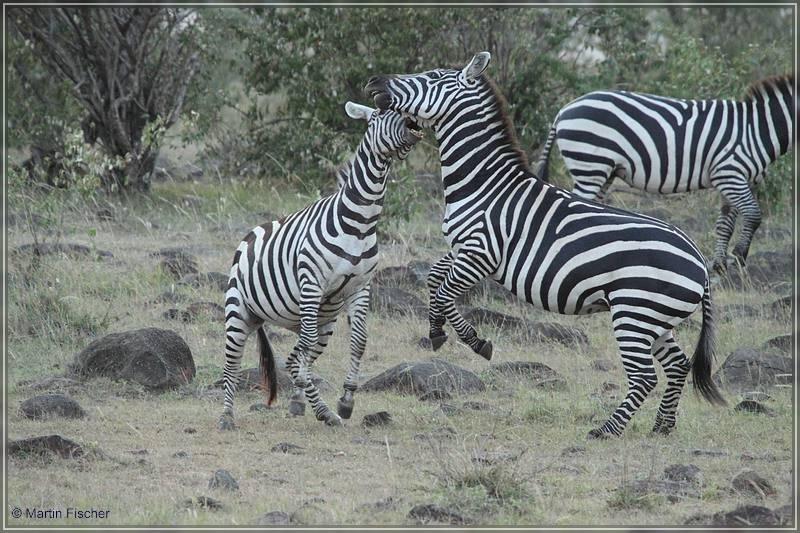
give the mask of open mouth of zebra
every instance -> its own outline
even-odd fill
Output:
[[[422,129],[415,121],[408,117],[404,117],[405,125],[410,134],[419,139],[423,138],[424,136]]]

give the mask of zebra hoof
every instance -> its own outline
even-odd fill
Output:
[[[290,400],[289,407],[289,413],[294,416],[304,416],[305,412],[305,401]]]
[[[337,404],[337,412],[339,416],[343,419],[350,419],[351,417],[354,406],[354,400],[347,401],[341,398],[340,398]]]
[[[610,433],[604,432],[600,429],[593,429],[588,433],[587,438],[589,440],[604,440],[608,439],[612,436]]]
[[[448,338],[447,334],[441,334],[443,335],[438,335],[430,338],[431,343],[433,351],[437,351],[447,340]]]
[[[490,340],[485,340],[480,341],[476,350],[474,351],[488,361],[492,360],[493,350],[493,346]]]
[[[325,415],[323,419],[325,424],[330,427],[335,427],[342,426],[342,418],[336,414],[329,410]]]
[[[727,272],[728,268],[727,259],[725,258],[716,258],[711,262],[710,269],[717,274],[723,275]]]
[[[218,424],[218,429],[221,431],[230,431],[235,430],[235,425],[232,415],[224,415],[219,418]]]
[[[745,266],[749,250],[736,246],[732,251],[732,255],[735,261],[741,266]]]

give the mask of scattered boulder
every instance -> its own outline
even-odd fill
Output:
[[[773,338],[765,342],[763,346],[764,349],[774,349],[788,356],[794,355],[792,350],[794,339],[794,335],[782,335]]]
[[[83,457],[87,454],[78,443],[55,434],[54,435],[42,436],[12,441],[8,442],[7,447],[7,452],[9,456],[22,459],[32,457],[39,457],[44,458],[56,455],[65,459],[70,459]]]
[[[413,294],[400,288],[376,286],[371,287],[369,309],[374,312],[415,316],[419,318],[427,318],[428,314],[428,307],[422,300]]]
[[[728,270],[721,278],[721,285],[738,290],[745,288],[751,285],[769,287],[792,282],[794,270],[794,259],[791,251],[780,252],[768,251],[762,251],[749,254],[745,268],[741,268],[734,262],[728,266]]]
[[[172,320],[178,320],[189,323],[194,322],[199,318],[206,316],[217,322],[225,322],[225,312],[223,307],[213,302],[202,301],[192,303],[183,311],[173,308],[167,310],[162,315],[165,319]]]
[[[68,375],[90,378],[102,376],[117,380],[128,380],[139,384],[149,391],[159,391],[184,385],[192,381],[195,374],[195,365],[190,349],[183,339],[174,331],[155,328],[145,328],[136,330],[111,334],[94,341],[76,356],[68,368]]]
[[[469,521],[464,516],[454,511],[435,504],[420,504],[415,506],[409,511],[408,516],[413,519],[419,524],[428,524],[432,522],[436,522],[445,523],[453,525],[466,525]]]
[[[44,242],[42,243],[31,243],[22,245],[16,248],[15,252],[19,254],[31,254],[40,256],[49,255],[61,255],[73,258],[81,258],[94,256],[100,259],[109,259],[114,257],[111,252],[103,250],[92,250],[89,246],[73,243],[52,243]]]
[[[213,498],[205,496],[196,496],[198,497],[189,498],[182,500],[182,508],[199,508],[213,510],[219,510],[224,508],[223,504],[219,501]]]
[[[290,515],[283,511],[270,511],[255,519],[255,525],[289,525],[292,523]]]
[[[475,308],[468,311],[463,315],[466,321],[476,326],[487,325],[504,328],[517,329],[525,332],[535,340],[557,342],[570,346],[583,345],[588,345],[588,338],[584,332],[578,329],[555,323],[530,321],[482,308]]]
[[[239,490],[239,486],[238,483],[228,470],[218,469],[214,473],[208,484],[208,489],[223,489],[233,491]]]
[[[759,496],[773,496],[777,493],[771,483],[752,470],[744,470],[735,476],[732,482],[733,488],[740,492],[745,492]]]
[[[303,452],[299,451],[304,449],[303,447],[290,443],[285,442],[281,442],[271,447],[271,452],[289,454],[299,454]]]
[[[737,528],[759,526],[777,526],[781,525],[781,518],[775,513],[766,507],[754,505],[743,505],[730,512],[718,512],[713,515],[699,514],[691,517],[684,523],[687,525],[708,525],[718,527],[735,527]]]
[[[219,272],[212,272],[204,273],[189,274],[180,278],[176,284],[180,286],[189,286],[197,289],[205,287],[212,287],[222,292],[226,292],[229,282],[229,276]]]
[[[20,406],[20,412],[24,417],[32,419],[39,419],[49,417],[59,417],[76,419],[85,417],[86,413],[78,403],[77,401],[63,394],[48,394],[44,395],[39,395],[24,401]]]
[[[196,274],[199,272],[196,258],[192,254],[185,250],[180,248],[166,248],[154,253],[151,256],[162,258],[158,266],[172,277],[177,280],[191,274]]]
[[[687,482],[700,484],[702,480],[702,476],[700,468],[693,464],[684,465],[678,464],[673,464],[665,468],[663,476],[666,480],[681,482]]]
[[[757,390],[762,390],[777,383],[776,375],[793,373],[793,362],[791,358],[760,351],[752,348],[740,348],[731,353],[726,359],[714,376],[715,382],[731,391],[738,392]]]
[[[486,373],[495,376],[530,379],[539,386],[547,388],[557,388],[565,386],[566,382],[562,376],[557,372],[543,363],[524,361],[513,361],[490,365]]]
[[[485,390],[485,384],[478,376],[469,370],[462,368],[440,359],[436,358],[427,361],[411,363],[404,362],[389,369],[369,380],[359,388],[363,391],[380,391],[391,390],[404,394],[422,395],[435,390],[440,390],[450,393],[463,393],[476,392]]]
[[[385,426],[391,423],[392,419],[391,414],[386,411],[381,411],[374,413],[365,415],[361,424],[365,427]]]
[[[426,278],[418,276],[418,271],[408,266],[392,266],[381,269],[373,276],[371,282],[373,288],[378,286],[385,287],[425,288],[426,284]]]
[[[733,408],[736,412],[746,412],[751,413],[764,414],[768,416],[776,416],[773,410],[754,400],[743,400]]]

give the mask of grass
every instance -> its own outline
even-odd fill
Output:
[[[538,360],[566,377],[565,390],[536,390],[524,379],[493,379],[486,391],[447,400],[456,407],[469,400],[487,403],[490,409],[445,415],[436,404],[390,393],[357,393],[353,419],[342,428],[327,428],[312,417],[288,418],[284,399],[272,410],[250,413],[248,406],[263,399],[260,394],[241,392],[236,397],[237,432],[221,433],[215,429],[222,398],[209,387],[222,373],[223,326],[207,317],[193,323],[167,322],[161,316],[165,309],[182,305],[152,303],[163,292],[171,289],[172,281],[154,268],[158,260],[148,255],[166,246],[184,246],[198,257],[200,271],[227,271],[235,246],[249,226],[265,221],[261,213],[287,214],[313,199],[262,185],[170,182],[156,184],[150,197],[138,197],[115,207],[114,221],[97,221],[90,209],[72,206],[65,215],[61,241],[91,244],[115,254],[110,261],[47,256],[33,271],[22,257],[9,256],[7,383],[7,439],[56,433],[103,452],[103,458],[8,463],[8,507],[92,507],[111,511],[108,519],[95,521],[8,519],[8,525],[248,525],[265,512],[282,509],[305,525],[412,525],[408,512],[417,503],[436,503],[456,510],[483,525],[677,525],[696,512],[711,513],[749,502],[775,508],[792,499],[792,390],[775,389],[768,404],[777,414],[773,418],[715,408],[701,401],[688,386],[680,405],[677,430],[667,438],[649,435],[665,380],[659,368],[660,383],[621,439],[589,443],[585,434],[602,423],[619,401],[599,394],[603,382],[626,383],[606,313],[578,318],[545,313],[523,304],[486,301],[477,304],[525,318],[555,322],[583,329],[589,338],[589,347],[577,348],[534,342],[496,328],[483,328],[494,341],[496,361]],[[26,420],[16,411],[20,402],[35,394],[19,382],[62,372],[75,354],[99,335],[149,326],[173,329],[189,343],[199,371],[188,389],[155,395],[128,384],[97,380],[71,393],[90,414],[86,421]],[[401,361],[423,360],[433,354],[416,346],[428,327],[422,319],[369,315],[369,341],[361,372],[370,377]],[[391,222],[393,240],[381,241],[381,267],[439,258],[446,250],[434,215],[421,214],[409,222]],[[702,498],[669,503],[620,490],[630,480],[659,477],[666,465],[693,463],[702,468]],[[771,337],[791,332],[789,317],[781,322],[764,313],[752,319],[718,321],[718,362],[737,347],[758,346]],[[323,397],[334,405],[347,368],[348,330],[343,320],[316,368],[336,389]],[[729,492],[731,479],[744,467],[753,468],[775,485],[778,495],[761,500]],[[713,216],[709,195],[668,198],[660,206],[682,216]],[[768,303],[784,294],[756,288],[742,292],[714,289],[715,305]],[[435,356],[483,374],[488,364],[452,339]],[[213,471],[227,468],[240,483],[235,494],[206,487]],[[184,509],[182,501],[203,494],[222,501],[222,510]],[[394,419],[387,427],[364,429],[359,423],[364,414],[386,410]],[[211,289],[174,288],[192,301],[222,302],[222,295]],[[692,353],[698,327],[682,327],[676,334],[688,353]],[[28,231],[18,226],[8,231],[9,249],[32,240]],[[753,251],[784,249],[790,241],[760,239],[757,234]],[[299,455],[269,452],[280,441],[304,446]],[[513,457],[492,464],[472,461],[481,452]],[[286,355],[295,339],[288,334],[273,345],[277,354]],[[247,344],[244,367],[256,366],[255,341]],[[600,357],[613,364],[610,373],[591,369],[591,361]],[[713,241],[706,232],[690,233],[706,252]],[[764,224],[789,227],[790,213]],[[726,452],[721,456],[694,456],[697,448]],[[393,503],[377,507],[370,505],[392,496]],[[757,454],[753,461],[741,457],[746,452]],[[200,200],[181,202],[188,194]]]

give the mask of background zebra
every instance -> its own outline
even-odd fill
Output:
[[[555,119],[537,166],[537,174],[547,182],[549,153],[555,139],[574,182],[573,192],[583,198],[602,200],[614,178],[620,178],[633,187],[654,193],[670,194],[714,187],[721,193],[723,203],[715,228],[716,238],[713,266],[718,271],[725,271],[728,243],[733,233],[738,213],[742,215],[743,225],[740,238],[733,250],[733,256],[742,263],[746,260],[753,235],[763,216],[751,188],[763,178],[767,166],[789,150],[794,142],[794,125],[797,110],[793,74],[764,79],[750,86],[743,101],[725,100],[683,100],[623,91],[596,91],[583,96],[563,107]]]
[[[239,380],[240,364],[246,339],[254,330],[258,330],[261,376],[269,390],[268,405],[276,396],[275,364],[272,350],[262,326],[266,323],[277,325],[299,333],[299,339],[286,362],[296,387],[290,401],[290,413],[299,415],[304,413],[304,395],[311,405],[317,418],[329,425],[341,425],[341,417],[349,418],[352,412],[360,362],[366,343],[365,320],[369,297],[369,280],[377,264],[376,224],[382,211],[387,175],[393,155],[403,160],[422,134],[418,126],[394,112],[383,112],[349,102],[345,108],[349,117],[368,120],[368,129],[347,168],[346,180],[340,190],[283,219],[255,227],[240,243],[235,253],[226,294],[226,337],[224,379],[225,398],[219,429],[233,429],[233,396]],[[351,330],[351,360],[344,384],[344,393],[338,403],[338,415],[328,408],[308,375],[309,367],[327,346],[338,314],[346,308]]]
[[[623,402],[603,426],[588,433],[590,438],[619,435],[657,382],[653,358],[660,362],[669,381],[652,431],[667,434],[675,425],[676,409],[687,374],[691,367],[696,388],[711,402],[725,403],[711,378],[713,327],[708,274],[702,254],[686,235],[673,226],[658,220],[589,202],[537,179],[529,170],[506,113],[505,101],[489,78],[482,74],[491,56],[482,51],[462,70],[438,69],[419,74],[373,77],[364,88],[380,108],[400,111],[413,117],[420,125],[434,129],[439,145],[446,209],[442,228],[452,251],[434,265],[428,279],[430,302],[430,336],[436,350],[446,339],[443,326],[448,319],[462,341],[487,359],[492,357],[492,344],[480,337],[455,308],[454,300],[484,277],[491,277],[521,298],[541,308],[564,314],[583,314],[610,309],[614,331],[628,380],[628,392]],[[702,305],[703,321],[698,346],[691,363],[674,339],[672,329]]]

